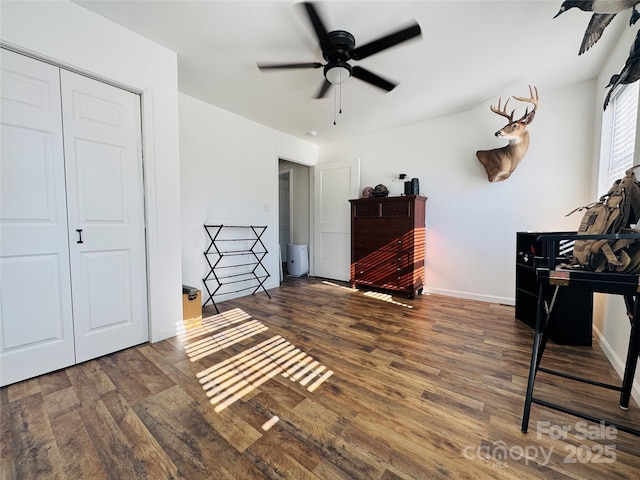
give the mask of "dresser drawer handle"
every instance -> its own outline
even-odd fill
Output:
[[[402,224],[399,224],[398,227],[399,228],[401,229],[403,226]]]

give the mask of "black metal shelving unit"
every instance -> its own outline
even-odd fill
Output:
[[[554,311],[554,317],[559,317],[558,321],[552,322],[549,328],[549,338],[557,344],[566,345],[592,346],[592,326],[593,296],[591,292],[570,290],[559,293]],[[543,232],[517,232],[516,247],[517,251],[516,270],[515,318],[535,329],[539,287],[534,264],[534,259],[543,255],[543,244],[537,239]],[[561,247],[560,253],[564,255],[573,250],[573,242]]]
[[[271,299],[270,295],[264,287],[264,283],[270,276],[262,262],[268,252],[262,240],[263,235],[267,228],[266,226],[216,225],[205,225],[204,227],[210,241],[204,255],[210,270],[202,281],[208,296],[203,306],[212,303],[218,313],[219,311],[213,297],[217,295],[230,294],[253,289],[252,295],[261,289]]]

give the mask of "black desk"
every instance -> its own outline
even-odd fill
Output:
[[[556,318],[551,321],[548,330],[549,339],[560,345],[592,346],[592,336],[593,296],[592,292],[560,289],[553,314]],[[542,255],[542,243],[539,239],[540,235],[552,233],[552,232],[516,232],[516,268],[515,315],[516,319],[535,329],[538,295],[538,282],[534,265],[534,257]],[[557,234],[563,233],[567,234],[572,232],[553,232]]]
[[[560,242],[581,239],[616,239],[629,238],[640,239],[639,234],[607,235],[543,234],[539,238],[543,245],[543,256],[536,261],[536,269],[539,286],[535,331],[522,424],[522,432],[527,433],[532,403],[576,416],[597,423],[603,422],[629,433],[640,436],[640,429],[620,424],[582,412],[534,397],[534,386],[537,372],[541,371],[572,380],[614,390],[621,392],[619,404],[622,409],[628,409],[637,362],[640,351],[640,274],[602,273],[566,268],[558,264],[559,259],[558,255]],[[548,337],[547,329],[554,318],[553,313],[555,306],[554,298],[560,290],[604,293],[624,296],[628,319],[631,324],[629,345],[622,385],[618,386],[594,381],[568,373],[544,368],[540,365]]]

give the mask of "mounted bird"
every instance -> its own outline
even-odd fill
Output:
[[[634,83],[640,79],[640,29],[636,35],[636,36],[636,37],[624,66],[619,73],[612,76],[606,88],[610,88],[604,100],[603,110],[606,110],[615,89],[621,85]]]
[[[640,16],[636,8],[640,0],[593,0],[589,1],[573,0],[567,0],[563,2],[559,11],[553,18],[555,18],[572,8],[577,8],[586,12],[594,12],[586,29],[579,51],[579,55],[581,55],[594,45],[601,37],[606,27],[610,24],[617,14],[632,9],[629,25],[634,25]]]

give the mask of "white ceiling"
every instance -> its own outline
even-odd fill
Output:
[[[331,143],[478,107],[496,102],[498,96],[528,95],[527,84],[536,84],[540,93],[540,108],[544,107],[545,91],[595,77],[629,20],[628,13],[618,15],[597,44],[581,57],[577,53],[591,14],[573,9],[554,19],[562,0],[440,1],[328,1],[315,3],[328,30],[341,29],[352,33],[361,45],[400,28],[415,18],[422,28],[422,36],[354,63],[400,84],[389,93],[354,78],[343,84],[341,94],[342,112],[334,127],[335,86],[324,99],[313,99],[323,80],[321,69],[275,71],[264,73],[258,70],[256,62],[324,62],[314,34],[301,5],[291,1],[125,1],[77,0],[79,4],[177,53],[179,88],[181,92],[265,125],[317,144]],[[316,138],[306,135],[313,130],[318,132]]]

